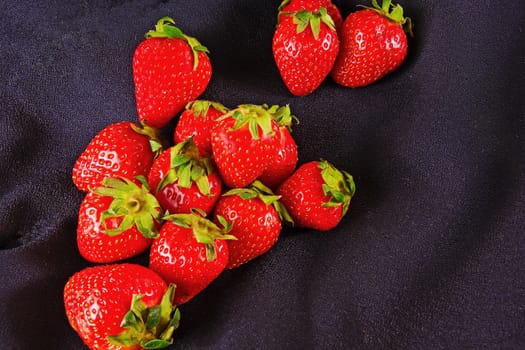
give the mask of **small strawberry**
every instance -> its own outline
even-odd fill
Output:
[[[309,162],[302,165],[277,189],[276,193],[281,196],[281,202],[286,207],[296,226],[324,231],[334,228],[348,211],[350,201],[355,192],[355,185],[352,176],[346,172],[337,169],[326,160]]]
[[[376,0],[372,0],[373,8],[366,8],[352,13],[346,18],[340,31],[341,46],[339,55],[334,65],[331,75],[335,82],[343,86],[355,88],[369,85],[377,81],[398,68],[403,62],[407,55],[408,45],[405,31],[412,36],[412,24],[410,18],[403,16],[403,8],[399,5],[393,5],[390,0],[383,0],[381,7]]]
[[[146,38],[137,47],[134,53],[132,67],[138,116],[139,120],[151,126],[160,128],[165,126],[187,103],[195,99],[203,93],[208,86],[212,73],[212,68],[208,55],[208,50],[198,40],[183,33],[179,28],[175,27],[173,19],[164,16],[157,22],[155,29],[146,33]]]
[[[181,114],[177,123],[174,134],[174,142],[179,143],[191,137],[198,148],[201,155],[208,156],[212,154],[211,141],[211,130],[214,122],[217,119],[229,110],[223,105],[217,102],[202,100],[197,100],[191,102],[186,105],[185,109]]]
[[[328,14],[326,8],[322,7],[317,11],[301,10],[295,12],[281,12],[272,43],[272,50],[275,62],[285,85],[292,94],[298,96],[308,95],[318,88],[331,71],[339,51],[339,41],[333,20]]]
[[[147,126],[140,127],[135,123],[125,121],[112,124],[106,127],[95,136],[77,159],[72,172],[72,179],[77,188],[86,192],[93,188],[101,186],[103,179],[107,177],[123,177],[131,179],[141,175],[146,176],[157,154],[162,151],[162,143],[158,135],[158,130]]]
[[[190,213],[193,208],[198,208],[206,213],[210,213],[222,190],[222,182],[219,174],[213,164],[211,158],[200,156],[199,152],[191,137],[164,151],[155,161],[148,175],[148,183],[162,207],[170,213]]]
[[[146,183],[139,186],[132,181],[124,178],[107,178],[103,179],[103,187],[96,188],[87,194],[82,202],[79,210],[77,230],[77,244],[80,254],[87,260],[91,262],[102,263],[114,262],[134,256],[143,252],[151,245],[152,239],[158,235],[157,229],[160,227],[161,209],[157,200],[149,191]]]
[[[287,12],[296,12],[302,10],[314,11],[319,11],[320,7],[325,7],[328,13],[334,22],[336,29],[340,28],[343,22],[342,17],[338,8],[331,0],[283,0],[278,9],[279,14]]]
[[[258,179],[273,190],[279,185],[295,170],[298,159],[298,149],[295,141],[291,134],[291,127],[293,122],[299,123],[297,117],[293,116],[288,105],[282,106],[273,105],[267,109],[272,114],[272,118],[276,121],[279,126],[279,137],[280,141],[277,153],[261,176]]]
[[[224,193],[219,200],[214,211],[214,221],[220,222],[221,217],[234,223],[230,233],[238,239],[227,242],[229,250],[229,261],[226,268],[230,269],[235,268],[267,252],[277,241],[282,228],[282,221],[293,222],[285,208],[279,202],[279,196],[274,195],[272,191],[257,180],[246,188],[235,188]]]
[[[126,264],[101,265],[84,269],[71,276],[64,288],[63,294],[66,316],[71,326],[79,335],[90,350],[124,350],[155,349],[165,348],[173,343],[172,336],[179,324],[180,312],[172,302],[174,293],[174,286],[168,286],[160,276],[151,270],[140,265]]]
[[[153,242],[150,252],[150,268],[155,271],[167,281],[178,286],[175,296],[175,303],[179,305],[187,302],[199,293],[221,274],[228,261],[228,247],[225,240],[236,239],[227,233],[232,228],[222,218],[220,222],[223,228],[221,228],[197,212],[186,214],[174,214],[163,217],[166,221],[161,229],[159,238]]]
[[[266,169],[278,151],[279,141],[279,127],[265,107],[256,105],[246,104],[231,110],[218,119],[214,126],[211,139],[213,156],[224,184],[230,188],[247,186],[259,177]]]

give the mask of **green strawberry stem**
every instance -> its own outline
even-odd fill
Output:
[[[223,114],[228,112],[228,108],[222,104],[218,102],[211,101],[205,100],[196,100],[188,103],[185,107],[186,110],[192,110],[195,117],[204,116],[208,113],[209,108],[212,107]]]
[[[154,30],[148,31],[145,35],[146,39],[153,38],[176,38],[181,39],[188,43],[193,53],[194,61],[193,69],[196,70],[198,65],[198,53],[201,52],[208,54],[209,50],[204,46],[195,38],[184,34],[182,30],[174,25],[175,21],[171,18],[166,16],[159,19],[156,25]]]
[[[305,29],[309,27],[313,35],[315,40],[319,40],[319,34],[322,23],[329,27],[331,30],[336,31],[335,24],[331,16],[327,12],[326,8],[322,7],[317,11],[302,10],[295,12],[280,12],[278,16],[283,15],[292,16],[294,25],[296,23],[296,34],[302,33]]]
[[[183,228],[191,228],[195,238],[199,243],[205,244],[207,260],[212,261],[217,258],[216,246],[215,241],[219,239],[224,240],[236,240],[236,237],[228,234],[233,227],[233,223],[228,223],[223,217],[219,217],[219,221],[223,227],[221,228],[213,222],[205,217],[206,214],[198,209],[196,209],[191,213],[178,213],[164,216],[163,219],[168,220]]]
[[[329,201],[323,204],[324,207],[330,207],[343,205],[343,216],[347,213],[351,199],[355,195],[356,187],[353,178],[350,174],[345,171],[341,171],[336,168],[326,160],[321,160],[318,165],[321,170],[321,175],[324,181],[323,188],[324,194],[330,197]]]
[[[192,136],[186,140],[179,143],[172,147],[170,153],[170,169],[159,183],[155,191],[158,192],[170,184],[177,182],[177,185],[183,188],[187,188],[191,187],[192,183],[195,183],[202,194],[208,196],[212,196],[208,176],[214,171],[210,159],[206,157],[200,157],[198,149],[194,142]]]
[[[229,196],[236,195],[240,197],[245,200],[257,198],[261,200],[264,204],[268,205],[272,205],[275,209],[281,221],[294,225],[294,221],[283,204],[279,200],[282,196],[275,195],[271,189],[266,186],[259,180],[256,180],[246,188],[234,188],[227,191],[222,196]]]
[[[272,128],[272,115],[263,106],[251,104],[243,104],[225,114],[216,120],[220,121],[228,118],[232,118],[236,121],[230,131],[233,131],[241,128],[247,124],[251,135],[254,140],[260,139],[260,134],[259,129],[261,129],[264,136],[273,136],[275,133]]]
[[[150,193],[146,180],[142,175],[136,178],[141,182],[141,186],[128,179],[122,177],[116,178],[107,177],[103,181],[102,186],[91,191],[97,195],[113,197],[110,207],[101,213],[100,220],[105,228],[103,232],[110,236],[115,236],[135,226],[145,238],[156,238],[158,235],[157,227],[161,219],[161,207],[154,195]],[[105,221],[111,218],[122,218],[119,227],[115,229],[107,229]]]
[[[272,118],[276,121],[279,126],[286,127],[291,133],[293,124],[299,124],[299,120],[296,116],[291,114],[290,108],[288,104],[284,106],[275,105],[269,106],[263,103],[262,107],[266,109],[272,116]]]
[[[364,6],[359,4],[358,6],[368,9],[374,10],[382,16],[399,25],[403,28],[406,33],[413,37],[413,24],[410,17],[404,17],[403,11],[404,11],[401,5],[392,3],[392,0],[382,0],[381,7],[376,0],[371,0],[372,4],[372,7]]]
[[[143,295],[133,295],[130,309],[123,318],[121,325],[126,330],[117,335],[112,335],[107,337],[108,341],[114,345],[128,347],[126,346],[139,345],[145,349],[160,349],[165,348],[173,343],[173,333],[178,328],[180,321],[180,311],[173,303],[173,299],[175,291],[175,285],[170,284],[163,296],[160,304],[149,307],[142,301]]]

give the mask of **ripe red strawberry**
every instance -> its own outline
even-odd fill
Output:
[[[236,238],[226,233],[232,228],[221,219],[222,228],[202,216],[197,212],[187,214],[173,214],[165,217],[165,222],[160,232],[159,238],[153,242],[150,252],[150,268],[155,271],[167,281],[176,285],[175,303],[179,305],[187,302],[199,293],[221,274],[228,261],[228,247],[225,240]]]
[[[340,28],[343,22],[342,17],[338,8],[331,0],[283,0],[278,9],[279,13],[290,12],[296,12],[301,10],[318,11],[321,7],[325,7],[328,13],[334,22],[336,29]]]
[[[201,155],[208,156],[212,154],[211,141],[211,130],[214,122],[217,119],[229,110],[223,105],[217,102],[202,100],[196,100],[187,104],[185,109],[181,114],[177,123],[174,134],[174,142],[179,143],[191,137],[198,148]]]
[[[271,189],[276,189],[288,176],[292,174],[296,167],[298,160],[298,152],[297,145],[291,134],[291,127],[293,122],[299,123],[297,117],[293,116],[288,105],[282,106],[273,105],[267,109],[272,114],[272,118],[276,121],[279,126],[279,138],[280,140],[277,155],[272,160],[265,171],[263,173],[258,179]]]
[[[133,179],[137,176],[146,176],[156,155],[162,150],[162,144],[158,136],[158,130],[146,126],[140,127],[135,123],[124,121],[109,125],[99,132],[90,142],[78,158],[73,168],[72,175],[73,183],[81,190],[87,192],[91,189],[101,186],[104,178],[109,177],[122,177]]]
[[[102,263],[114,262],[134,256],[143,252],[151,245],[152,239],[158,235],[157,227],[160,227],[161,209],[157,200],[149,191],[146,183],[139,186],[130,180],[122,178],[105,178],[103,182],[104,187],[97,188],[87,194],[82,202],[79,210],[77,230],[77,244],[80,254],[87,260],[91,262]]]
[[[214,211],[214,221],[218,223],[221,217],[233,223],[230,233],[238,239],[227,242],[229,251],[229,259],[226,269],[235,268],[267,252],[277,241],[282,228],[282,221],[293,222],[286,210],[279,202],[279,196],[275,196],[271,190],[256,180],[250,187],[232,189],[224,193],[219,200]]]
[[[144,348],[155,349],[167,347],[173,342],[172,335],[179,324],[180,312],[172,303],[174,291],[174,286],[168,286],[162,278],[150,269],[137,264],[114,264],[90,267],[75,273],[67,282],[64,288],[63,295],[66,315],[71,326],[79,335],[85,344],[92,350],[136,350]]]
[[[331,75],[335,82],[346,87],[362,87],[372,84],[398,68],[406,58],[408,47],[405,31],[412,35],[410,18],[403,16],[403,8],[399,5],[393,5],[390,0],[383,0],[381,8],[376,0],[372,0],[373,8],[366,8],[352,13],[346,18],[340,31],[341,48],[337,59],[334,65]]]
[[[196,39],[186,35],[178,28],[173,25],[175,21],[168,17],[163,17],[157,22],[155,29],[146,33],[146,39],[139,44],[134,53],[132,67],[138,116],[139,120],[151,126],[160,128],[165,126],[187,103],[195,99],[203,93],[207,87],[211,78],[212,68],[208,55],[208,50]]]
[[[247,186],[259,177],[266,169],[278,151],[279,141],[279,127],[273,119],[271,114],[262,106],[245,104],[233,109],[218,119],[214,126],[211,139],[213,156],[224,184],[230,188]]]
[[[190,213],[193,208],[199,208],[207,214],[211,212],[222,191],[222,182],[219,174],[209,157],[203,157],[199,155],[199,151],[191,138],[190,138],[166,150],[157,158],[152,166],[148,176],[149,186],[164,209],[170,213]]]
[[[326,160],[309,162],[302,165],[277,189],[276,193],[281,196],[281,202],[286,207],[296,226],[324,231],[330,230],[336,226],[347,212],[351,200],[355,192],[355,185],[352,176],[346,172],[337,169]]]
[[[318,88],[331,71],[339,51],[339,41],[333,20],[328,14],[326,8],[322,7],[317,11],[301,10],[297,12],[280,12],[279,21],[273,37],[272,46],[273,56],[282,79],[287,88],[293,95],[300,96],[308,95]]]

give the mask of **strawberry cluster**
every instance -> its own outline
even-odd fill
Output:
[[[183,33],[169,17],[158,20],[156,26],[136,48],[132,64],[138,115],[138,122],[124,121],[108,125],[94,137],[77,159],[72,172],[72,179],[77,188],[86,193],[79,209],[77,231],[77,244],[81,256],[95,265],[73,275],[64,288],[64,302],[69,323],[91,349],[121,349],[160,348],[170,345],[181,316],[177,306],[186,303],[203,290],[226,269],[236,268],[269,251],[277,241],[285,225],[327,231],[337,226],[347,212],[356,188],[352,176],[345,171],[339,170],[326,160],[314,160],[298,166],[298,147],[291,133],[293,124],[298,121],[288,106],[245,104],[230,108],[219,102],[198,99],[209,83],[212,72],[208,51],[198,40]],[[148,266],[122,262],[126,259],[149,252]],[[164,127],[174,119],[176,123],[172,139],[163,141]]]
[[[365,7],[350,14],[343,20],[338,8],[329,0],[283,0],[279,8],[277,25],[273,38],[272,48],[275,62],[285,85],[292,94],[298,96],[305,96],[316,90],[329,74],[338,85],[353,88],[367,86],[377,81],[398,68],[406,58],[408,46],[405,32],[412,35],[412,24],[410,18],[404,16],[402,6],[392,4],[391,0],[383,0],[380,6],[376,0],[372,0],[372,7]]]

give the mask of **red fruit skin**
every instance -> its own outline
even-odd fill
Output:
[[[186,104],[200,96],[208,86],[212,73],[212,67],[208,56],[203,52],[198,52],[198,67],[194,69],[194,60],[191,48],[184,40],[177,38],[151,38],[143,41],[135,48],[132,64],[138,119],[150,126],[161,128],[168,124],[171,119],[184,108]]]
[[[110,265],[101,265],[87,268],[76,273],[68,280],[63,291],[64,303],[67,318],[71,326],[79,335],[85,344],[92,350],[137,350],[142,348],[138,345],[125,347],[111,344],[105,337],[121,333],[125,329],[120,326],[122,319],[129,309],[131,304],[133,294],[140,294],[145,296],[141,299],[146,305],[150,306],[159,304],[163,294],[167,288],[166,282],[153,271],[140,265],[132,264],[114,264]]]
[[[215,260],[207,261],[206,254],[206,248],[204,244],[197,242],[191,228],[184,228],[170,221],[166,221],[160,231],[159,237],[154,242],[151,247],[150,254],[150,268],[161,276],[169,283],[173,283],[177,286],[174,299],[174,303],[178,305],[184,304],[190,300],[205,288],[214,280],[219,276],[224,269],[228,261],[228,247],[225,241],[221,240],[215,240],[217,256]]]
[[[223,115],[223,113],[210,106],[207,113],[204,115],[200,114],[196,116],[193,110],[184,110],[181,114],[174,133],[174,140],[175,144],[182,142],[192,136],[193,140],[198,149],[201,156],[209,156],[212,154],[211,139],[211,130],[216,119]]]
[[[334,81],[343,86],[355,88],[369,85],[377,81],[398,68],[406,58],[408,47],[407,38],[402,26],[388,20],[373,10],[366,9],[351,13],[345,20],[340,31],[341,48],[331,74]]]
[[[292,0],[286,6],[281,9],[281,12],[294,12],[302,10],[317,11],[322,7],[327,8],[327,13],[331,16],[337,30],[342,26],[343,20],[339,10],[337,6],[333,4],[331,0]]]
[[[275,189],[287,178],[292,174],[296,167],[298,160],[298,150],[297,145],[288,128],[284,127],[280,127],[280,145],[277,154],[270,163],[265,171],[258,179],[264,184],[270,188]]]
[[[329,201],[330,197],[324,194],[322,186],[324,181],[321,175],[321,171],[318,167],[319,161],[312,161],[302,165],[287,179],[282,183],[276,191],[276,194],[281,196],[280,201],[287,209],[294,221],[296,227],[300,227],[313,229],[321,231],[327,231],[338,225],[342,218],[343,207],[342,204],[334,207],[324,207],[323,204]]]
[[[220,196],[222,189],[222,181],[217,171],[212,172],[208,177],[210,188],[210,196],[202,194],[195,183],[193,181],[189,188],[180,187],[177,182],[169,184],[159,191],[155,193],[157,187],[163,178],[170,169],[170,155],[171,149],[167,149],[155,160],[148,175],[148,184],[150,188],[154,193],[160,205],[171,214],[180,213],[190,213],[193,208],[198,208],[203,210],[207,214],[211,213],[215,204]]]
[[[292,94],[298,96],[304,96],[310,94],[318,88],[331,71],[339,51],[339,41],[337,32],[331,29],[325,24],[321,22],[319,36],[316,41],[309,27],[300,33],[296,32],[297,25],[293,21],[293,16],[281,15],[281,19],[274,33],[272,44],[272,49],[275,62],[285,85]]]
[[[260,139],[253,139],[247,124],[236,130],[230,130],[234,125],[235,121],[232,117],[216,122],[211,137],[213,156],[224,185],[231,188],[242,188],[247,186],[259,177],[266,169],[278,151],[279,136],[274,136],[279,133],[279,127],[274,120],[271,121],[273,135],[265,135],[259,126]]]
[[[97,134],[90,142],[85,149],[77,159],[73,168],[72,175],[73,182],[78,189],[87,192],[90,190],[101,186],[102,182],[105,177],[124,177],[129,179],[133,179],[140,175],[147,176],[154,159],[154,155],[149,142],[149,137],[138,133],[132,129],[132,125],[139,127],[134,123],[125,121],[112,124],[106,127]]]
[[[226,269],[233,269],[269,251],[277,241],[283,226],[275,209],[272,205],[267,205],[258,198],[250,199],[242,199],[239,195],[222,196],[217,203],[214,213],[214,221],[218,224],[217,215],[223,216],[229,222],[234,221],[233,228],[229,233],[238,239],[227,241],[229,252],[229,259]]]
[[[113,197],[102,196],[89,192],[85,197],[80,206],[78,217],[77,234],[77,246],[82,257],[91,262],[98,263],[105,263],[116,262],[131,257],[135,256],[145,251],[151,245],[152,240],[143,236],[135,226],[115,236],[109,236],[103,232],[104,228],[103,224],[100,220],[101,213],[108,208],[113,200]],[[120,218],[111,218],[106,220],[107,229],[114,229],[118,227],[122,219]]]

